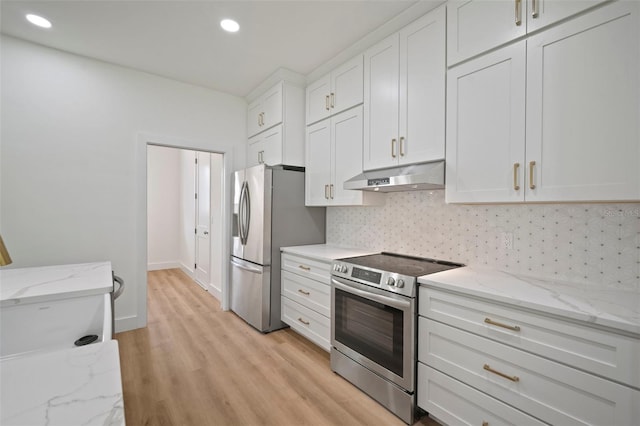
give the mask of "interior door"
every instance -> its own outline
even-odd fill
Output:
[[[211,163],[210,158],[211,154],[197,151],[196,156],[196,239],[195,262],[195,278],[198,283],[206,288],[210,281],[210,225],[211,221],[210,208],[210,193]]]

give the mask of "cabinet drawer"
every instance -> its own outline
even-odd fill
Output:
[[[419,314],[424,316],[521,349],[636,387],[640,387],[640,368],[638,368],[638,358],[640,354],[640,341],[636,338],[599,329],[560,319],[538,314],[483,300],[424,287],[419,288]],[[496,324],[519,327],[518,331],[508,329]]]
[[[319,314],[286,297],[282,297],[282,321],[288,324],[291,328],[327,351],[330,351],[330,322],[329,318]]]
[[[286,270],[282,272],[282,295],[292,300],[325,316],[330,317],[330,300],[331,286],[303,276],[299,276]]]
[[[418,406],[426,411],[436,419],[447,424],[483,425],[487,423],[492,426],[541,425],[545,424],[497,400],[431,368],[419,362],[418,367],[418,387],[417,400]]]
[[[282,253],[282,269],[303,276],[325,283],[330,286],[330,273],[331,263],[287,253]]]
[[[545,422],[561,425],[632,425],[640,416],[640,391],[610,381],[455,328],[425,318],[419,317],[419,360],[432,367],[529,414]]]

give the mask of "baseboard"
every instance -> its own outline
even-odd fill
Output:
[[[189,267],[182,262],[180,262],[177,267],[178,267],[186,274],[193,279],[194,277],[194,269],[191,267]]]
[[[173,269],[181,267],[181,266],[180,262],[174,261],[170,262],[166,262],[148,263],[147,270],[150,271],[169,269]]]
[[[115,319],[115,332],[117,333],[132,330],[140,327],[138,325],[138,318],[134,315],[135,316],[124,317]]]
[[[213,285],[209,284],[208,287],[207,291],[221,303],[222,297],[221,289],[217,288],[216,289]]]

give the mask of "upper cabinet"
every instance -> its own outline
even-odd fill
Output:
[[[304,166],[304,89],[286,81],[280,81],[248,105],[248,118],[247,122],[249,139],[247,149],[247,166],[250,167],[258,164]]]
[[[284,82],[280,82],[273,87],[248,106],[248,136],[251,137],[280,123],[283,121],[283,100]]]
[[[444,4],[366,51],[364,57],[364,148],[363,169],[367,170],[444,159],[445,127],[445,36],[446,10]]]
[[[307,127],[306,148],[306,165],[305,184],[306,206],[315,206],[362,205],[378,204],[383,201],[382,194],[367,191],[347,190],[343,188],[344,181],[356,175],[361,173],[362,143],[362,132],[363,106],[358,106]]]
[[[335,114],[339,113],[363,102],[363,55],[358,55],[318,80],[308,86],[306,90],[306,124],[309,125]]]
[[[619,1],[608,4],[450,69],[447,82],[447,114],[446,197],[448,202],[497,202],[520,201],[543,202],[640,200],[640,2]]]
[[[514,40],[520,37],[577,14],[608,0],[502,0],[498,1],[476,0],[449,0],[448,5],[447,28],[447,61],[450,66]]]

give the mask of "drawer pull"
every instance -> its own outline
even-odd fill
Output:
[[[519,331],[521,330],[519,326],[513,326],[494,321],[487,317],[484,320],[485,323],[497,326],[508,329],[514,331]]]
[[[300,289],[298,289],[298,292],[302,294],[307,296],[310,295],[310,292]]]
[[[299,316],[298,321],[304,324],[304,325],[308,325],[311,323],[307,321],[306,321],[300,317]]]
[[[306,271],[310,271],[311,269],[310,267],[302,265],[299,265],[299,268]]]
[[[518,376],[510,376],[508,375],[493,369],[487,364],[484,364],[483,369],[502,377],[509,380],[513,382],[517,382],[520,380]]]

